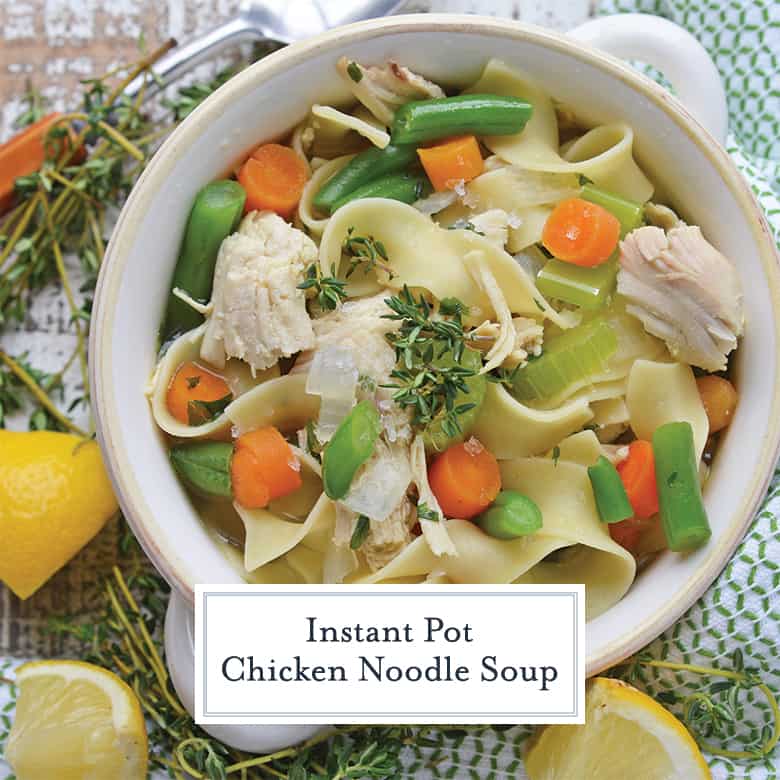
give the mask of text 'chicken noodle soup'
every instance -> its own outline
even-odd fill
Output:
[[[251,582],[585,583],[590,618],[610,608],[629,590],[639,567],[663,549],[684,553],[706,544],[711,532],[701,496],[720,431],[730,424],[738,398],[729,377],[729,362],[744,328],[740,283],[732,262],[665,203],[653,201],[654,185],[633,158],[633,130],[626,121],[586,129],[522,73],[491,59],[476,84],[455,95],[395,62],[369,66],[342,58],[336,72],[354,96],[351,106],[314,106],[286,143],[263,143],[242,165],[236,178],[208,183],[196,197],[185,231],[161,331],[162,352],[148,392],[154,419],[168,438],[171,462],[217,542]]]

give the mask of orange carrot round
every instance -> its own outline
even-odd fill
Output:
[[[275,143],[260,145],[246,161],[239,171],[238,181],[247,193],[245,211],[262,210],[270,210],[287,219],[292,215],[300,200],[307,176],[307,169],[304,160],[291,148]]]
[[[271,426],[244,433],[236,439],[234,453],[231,463],[231,478],[234,497],[238,503],[247,508],[261,508],[267,506],[269,502],[293,492],[301,486],[300,462],[291,448],[277,428]]]
[[[655,475],[655,465],[652,444],[644,440],[636,440],[630,443],[628,457],[617,465],[617,469],[636,518],[644,520],[658,513],[659,506]]]
[[[501,478],[498,464],[495,458],[477,439],[472,437],[468,441],[451,446],[435,459],[429,467],[428,474],[430,486],[445,516],[466,519],[474,517],[488,507],[498,494],[501,488]]]
[[[543,228],[542,243],[557,259],[580,266],[591,267],[599,265],[607,261],[617,247],[620,233],[620,222],[615,216],[601,206],[579,198],[569,198],[558,203],[548,218]]]
[[[190,424],[189,403],[193,401],[211,402],[222,399],[229,395],[231,391],[222,377],[195,362],[185,362],[178,368],[171,381],[167,390],[166,401],[167,407],[171,414],[181,423]]]
[[[714,375],[701,376],[696,380],[699,393],[709,421],[710,434],[721,430],[729,425],[736,408],[738,397],[736,389],[727,379]]]
[[[481,174],[484,169],[484,162],[480,150],[478,141],[474,135],[466,135],[449,139],[430,147],[417,149],[417,153],[425,171],[435,190],[439,191],[454,188],[461,182],[469,181]]]

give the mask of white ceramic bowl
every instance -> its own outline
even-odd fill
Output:
[[[590,675],[634,652],[666,628],[698,598],[724,566],[745,531],[760,500],[776,458],[780,433],[780,379],[778,375],[780,278],[775,250],[762,216],[746,184],[721,147],[673,97],[619,61],[561,35],[507,21],[477,17],[421,16],[388,18],[347,27],[281,50],[238,75],[194,112],[168,140],[141,177],[121,215],[110,244],[97,291],[90,348],[93,391],[99,439],[123,509],[147,553],[165,578],[191,602],[194,583],[236,583],[242,581],[211,540],[169,465],[165,448],[151,417],[143,389],[155,361],[156,336],[185,220],[197,190],[223,174],[260,142],[283,134],[303,117],[310,105],[344,97],[333,63],[343,54],[362,62],[379,62],[391,57],[439,82],[465,84],[475,79],[488,57],[498,57],[523,69],[556,98],[574,107],[582,118],[590,122],[628,121],[636,131],[636,154],[656,182],[669,192],[688,220],[702,226],[706,236],[736,262],[744,285],[748,328],[735,365],[741,401],[718,454],[705,498],[713,529],[712,542],[692,555],[664,554],[644,572],[619,604],[587,625],[587,670]],[[715,127],[723,116],[701,83],[688,84],[687,92],[699,115]]]

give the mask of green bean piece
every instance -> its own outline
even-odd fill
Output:
[[[696,549],[706,543],[712,534],[702,498],[692,427],[689,422],[670,422],[655,429],[652,440],[661,520],[669,547],[673,551],[682,552]]]
[[[634,513],[619,474],[611,462],[601,455],[595,465],[588,467],[588,472],[601,521],[609,524],[618,522],[632,517]]]
[[[585,200],[601,206],[619,219],[621,225],[620,238],[624,238],[628,233],[642,225],[644,218],[644,204],[626,199],[614,193],[600,189],[591,183],[587,183],[582,187],[581,198]]]
[[[230,499],[232,495],[232,482],[230,468],[233,451],[232,443],[205,441],[207,442],[188,443],[175,446],[168,452],[171,462],[177,474],[188,486],[205,495]]]
[[[427,177],[408,173],[392,173],[373,180],[349,193],[334,203],[332,209],[332,213],[347,203],[358,199],[375,197],[395,200],[410,204],[432,192],[432,187]]]
[[[452,97],[408,102],[396,110],[390,135],[394,144],[417,144],[450,136],[471,133],[479,135],[508,135],[520,132],[530,118],[533,110],[531,104],[519,98],[489,94],[469,94]]]
[[[331,213],[336,207],[336,202],[346,202],[345,198],[353,191],[380,177],[405,170],[410,165],[418,159],[415,147],[390,145],[382,149],[373,147],[359,154],[323,185],[313,199],[314,207],[324,213]]]
[[[341,499],[347,494],[355,474],[362,464],[373,454],[378,436],[381,430],[381,422],[379,414],[373,403],[366,400],[357,404],[343,420],[324,449],[322,470],[323,484],[326,495],[332,499]]]
[[[242,187],[234,180],[219,180],[208,184],[197,194],[188,220],[170,288],[179,288],[196,301],[206,303],[210,299],[217,256],[222,241],[235,230],[242,215],[246,196]],[[170,291],[161,337],[163,342],[200,325],[204,317]]]
[[[463,351],[459,364],[450,351],[433,359],[432,363],[437,367],[446,368],[458,365],[474,371],[474,375],[463,378],[468,392],[458,391],[452,401],[453,407],[457,408],[466,404],[475,404],[471,408],[458,415],[457,420],[462,432],[456,437],[451,437],[445,430],[441,420],[437,420],[429,424],[423,432],[423,440],[428,451],[442,452],[452,444],[463,440],[475,423],[487,392],[487,380],[485,376],[478,373],[482,366],[481,354],[477,350],[467,347]]]
[[[474,522],[489,536],[503,540],[510,540],[531,534],[542,528],[543,520],[541,511],[537,504],[530,498],[516,491],[510,490],[502,490],[498,495],[489,508],[477,517]]]

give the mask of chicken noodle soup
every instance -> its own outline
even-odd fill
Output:
[[[456,95],[397,63],[370,65],[341,59],[333,76],[344,80],[355,100],[348,106],[314,106],[286,143],[263,143],[242,163],[236,179],[209,183],[197,196],[185,231],[161,331],[164,348],[150,387],[151,412],[168,438],[171,462],[215,536],[252,582],[586,583],[589,618],[610,609],[630,587],[642,562],[663,549],[681,553],[705,545],[711,533],[700,493],[718,432],[729,424],[738,400],[727,367],[743,329],[742,294],[734,266],[696,227],[685,223],[668,204],[653,202],[654,184],[633,158],[633,132],[628,120],[586,129],[523,74],[496,60],[488,61],[478,82]]]

